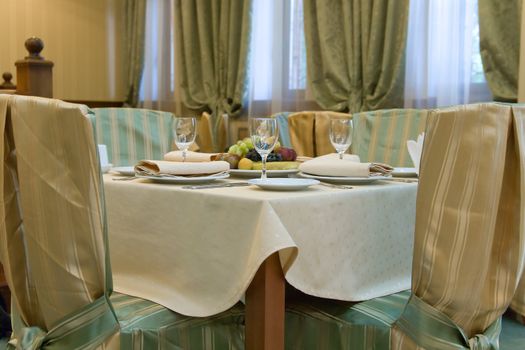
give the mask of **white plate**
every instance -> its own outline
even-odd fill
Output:
[[[322,181],[334,183],[338,183],[361,184],[365,184],[374,182],[380,180],[387,180],[391,178],[391,176],[384,176],[362,177],[346,177],[324,176],[313,175],[309,174],[300,172],[298,175],[305,178],[321,180]]]
[[[106,173],[111,170],[113,165],[110,162],[109,164],[103,165],[101,165],[101,169],[102,173]]]
[[[319,184],[318,180],[307,179],[293,178],[268,178],[266,179],[252,179],[247,182],[251,184],[255,185],[263,189],[268,190],[290,191],[297,190],[305,189],[310,186]]]
[[[134,167],[132,166],[125,166],[121,167],[113,167],[110,172],[114,172],[124,176],[134,176],[135,174]]]
[[[137,178],[149,179],[155,182],[164,183],[191,183],[189,184],[196,183],[200,183],[209,182],[230,177],[228,173],[221,173],[216,175],[203,176],[187,177],[171,177],[165,176],[167,177],[157,176],[150,176],[136,175]]]
[[[233,176],[240,177],[246,177],[253,178],[260,177],[262,173],[262,170],[248,170],[234,169],[230,169],[229,173]],[[299,172],[299,169],[290,169],[286,170],[267,170],[267,177],[286,177],[289,175],[295,174]]]
[[[407,168],[401,167],[397,167],[393,169],[392,176],[397,177],[417,177],[416,169],[414,168]]]

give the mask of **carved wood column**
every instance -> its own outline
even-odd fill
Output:
[[[17,69],[17,94],[24,95],[28,95],[46,97],[52,97],[53,92],[52,85],[52,74],[53,62],[44,59],[40,54],[44,47],[43,41],[40,38],[32,37],[25,41],[25,46],[29,53],[25,58],[16,62],[15,65]]]

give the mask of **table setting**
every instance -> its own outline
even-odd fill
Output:
[[[411,183],[417,181],[417,168],[393,168],[387,164],[361,162],[359,156],[346,153],[352,142],[352,118],[338,118],[330,121],[329,138],[336,152],[314,158],[298,157],[294,149],[281,147],[278,140],[278,122],[273,118],[249,118],[249,124],[251,137],[235,142],[225,153],[201,153],[188,150],[196,138],[196,118],[177,118],[174,124],[173,134],[178,150],[165,154],[162,160],[143,160],[132,166],[110,168],[109,173],[123,177],[114,177],[112,181],[148,180],[156,183],[186,185],[185,189],[232,187],[251,185],[263,190],[274,191],[302,191],[318,185],[332,188],[351,189],[353,185],[371,184],[382,180]],[[409,141],[408,147],[411,151],[410,156],[420,156],[422,141],[421,135],[418,141]],[[233,185],[226,180],[231,177],[246,180]],[[108,168],[110,164],[104,164],[103,159],[107,162],[107,156],[101,156],[102,168]],[[205,186],[210,182],[220,182],[212,186]],[[104,145],[100,145],[102,153]],[[187,186],[199,184],[202,186]]]

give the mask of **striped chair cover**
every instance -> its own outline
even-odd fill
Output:
[[[329,120],[332,118],[351,118],[350,114],[327,111],[316,111],[314,112],[298,112],[289,115],[288,120],[290,140],[292,146],[299,156],[314,157],[335,152],[333,147],[330,142],[329,137]]]
[[[297,332],[307,332],[311,342],[296,346],[301,340],[288,339],[290,349],[421,349],[435,350],[450,349],[498,349],[502,315],[509,305],[518,285],[525,261],[525,229],[525,108],[499,104],[477,104],[444,109],[430,112],[422,160],[418,193],[411,294],[402,293],[368,301],[348,307],[332,303],[327,305],[297,303],[288,305],[287,323],[292,321]]]
[[[353,114],[354,131],[352,143],[351,147],[352,153],[359,155],[362,161],[367,162],[380,162],[399,167],[413,167],[412,163],[407,150],[406,141],[411,139],[415,140],[420,133],[424,132],[428,113],[428,110],[404,109],[391,109],[389,110],[380,110]]]
[[[228,146],[228,138],[229,118],[227,114],[223,115],[218,122],[216,140],[217,145],[214,148],[212,136],[214,130],[214,125],[217,121],[208,112],[203,112],[197,122],[197,132],[196,141],[201,152],[223,152]]]
[[[292,112],[280,112],[272,115],[272,117],[276,118],[277,120],[278,125],[279,129],[279,141],[281,145],[282,146],[288,148],[292,148],[289,131],[288,118],[291,113]]]
[[[0,227],[0,255],[13,296],[13,329],[12,346],[24,349],[50,348],[59,350],[86,349],[241,349],[244,341],[243,306],[238,305],[216,316],[205,318],[193,318],[180,315],[152,302],[121,294],[112,295],[112,283],[109,259],[102,183],[93,134],[86,107],[49,99],[15,96],[7,98],[0,96],[0,124],[3,129],[2,152],[4,156],[4,166],[0,172],[3,223]]]
[[[520,283],[512,301],[511,306],[515,319],[519,322],[525,326],[525,270],[520,282]]]
[[[174,117],[173,113],[142,109],[126,108],[95,108],[90,116],[95,132],[97,144],[106,144],[108,150],[109,160],[114,166],[118,166],[135,165],[139,160],[146,159],[152,159],[157,160],[162,159],[163,155],[173,149],[173,137],[172,130]]]

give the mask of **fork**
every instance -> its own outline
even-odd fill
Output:
[[[353,189],[353,187],[352,186],[342,185],[338,185],[330,183],[320,181],[319,184],[327,187],[341,189]]]
[[[136,176],[130,176],[128,177],[112,178],[113,181],[126,181],[133,180],[137,178]]]

